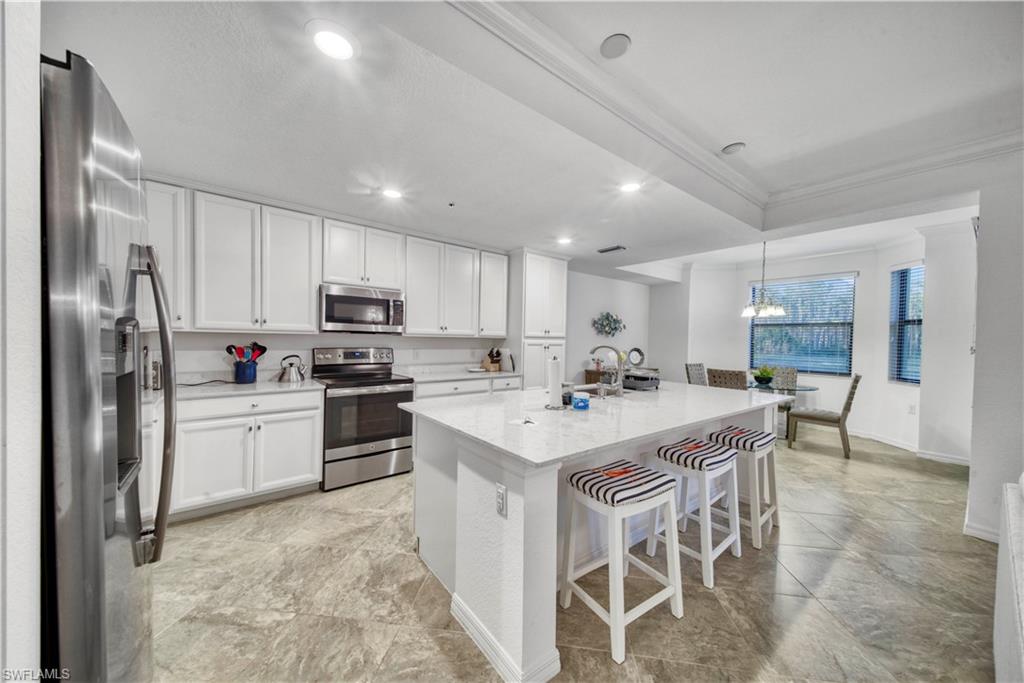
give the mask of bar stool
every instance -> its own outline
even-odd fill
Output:
[[[657,457],[669,466],[669,470],[682,475],[680,514],[685,532],[688,518],[700,523],[700,552],[679,544],[679,551],[701,561],[704,586],[714,588],[713,562],[729,546],[734,557],[741,557],[739,508],[734,505],[728,509],[728,528],[712,521],[713,504],[727,495],[733,500],[737,500],[737,481],[735,465],[738,452],[734,449],[696,438],[687,438],[678,442],[660,447],[657,452]],[[655,555],[658,541],[667,541],[668,534],[657,534],[657,509],[650,513],[646,552],[650,557]],[[688,512],[688,483],[691,478],[697,480],[699,493],[698,498],[698,515]],[[717,546],[713,546],[712,528],[726,533],[726,537]],[[724,484],[721,491],[713,496],[710,492],[711,484],[720,479]]]
[[[573,592],[610,627],[612,659],[621,664],[625,658],[625,626],[665,600],[669,600],[672,614],[677,618],[683,617],[681,577],[676,530],[675,477],[626,460],[618,460],[605,465],[568,474],[567,479],[570,489],[570,508],[564,534],[564,570],[561,591],[561,607],[569,608]],[[628,533],[628,524],[623,523],[630,517],[664,507],[669,541],[668,577],[631,555],[624,538]],[[588,563],[580,568],[575,566],[575,527],[577,503],[606,517],[608,524],[608,556]],[[662,584],[664,588],[629,611],[624,612],[624,570],[630,563]],[[576,583],[576,579],[604,565],[609,565],[609,610],[605,609]]]
[[[775,468],[775,456],[774,445],[777,437],[772,433],[754,429],[729,425],[708,435],[708,440],[718,444],[736,449],[746,461],[748,476],[748,493],[750,509],[749,521],[745,519],[741,522],[751,527],[752,544],[755,549],[762,549],[762,531],[764,524],[768,524],[767,534],[771,533],[773,526],[779,523]],[[738,498],[730,498],[730,510],[734,507],[738,508]],[[765,473],[762,478],[759,465],[764,464]]]

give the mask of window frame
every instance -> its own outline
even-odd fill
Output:
[[[846,371],[831,372],[819,369],[804,369],[794,362],[789,364],[802,374],[834,377],[852,377],[853,373],[852,369],[855,332],[857,273],[836,273],[765,282],[767,288],[774,284],[786,284],[800,282],[813,282],[834,280],[848,278],[852,280],[850,307],[851,314],[849,322],[767,322],[755,323],[756,318],[750,318],[748,329],[748,365],[750,370],[756,370],[760,365],[754,363],[754,328],[832,327],[839,328],[848,328],[848,342],[846,346]],[[755,302],[760,282],[750,283],[750,304]]]
[[[920,386],[920,367],[918,367],[918,375],[917,379],[903,375],[905,360],[902,351],[905,329],[909,327],[916,327],[920,329],[918,337],[923,343],[923,304],[920,318],[907,318],[906,313],[909,297],[910,271],[918,267],[924,272],[924,263],[920,263],[894,268],[890,272],[890,311],[887,377],[890,382]],[[898,287],[897,302],[897,320],[892,320],[892,311],[893,289],[894,285]],[[899,280],[898,286],[893,280],[893,276],[897,276]],[[921,276],[926,278],[926,273]],[[895,327],[895,337],[893,333]]]

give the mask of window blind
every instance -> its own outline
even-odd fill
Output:
[[[749,359],[751,369],[762,365],[794,367],[803,372],[850,376],[852,358],[855,275],[850,275],[826,276],[810,280],[765,283],[765,292],[774,302],[783,306],[787,315],[780,317],[752,318],[750,325]],[[760,290],[760,283],[751,287],[751,302],[756,301]]]
[[[915,266],[892,271],[891,276],[889,350],[888,376],[889,380],[920,384],[921,349],[923,324],[924,284],[924,266]]]

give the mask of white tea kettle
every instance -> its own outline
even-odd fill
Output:
[[[280,364],[282,368],[277,377],[277,382],[288,383],[295,383],[302,382],[305,378],[304,372],[307,368],[299,355],[293,354],[283,357]],[[290,359],[295,359],[293,362],[285,363]]]

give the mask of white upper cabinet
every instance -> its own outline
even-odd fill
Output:
[[[323,282],[360,285],[364,284],[364,259],[365,227],[325,218],[323,230]]]
[[[477,332],[477,310],[479,274],[479,251],[453,245],[444,245],[444,275],[442,315],[444,334],[458,336],[475,336]]]
[[[507,331],[508,256],[486,252],[480,252],[479,336],[505,338]]]
[[[443,334],[442,315],[444,244],[412,237],[406,239],[405,333],[409,335],[420,334]]]
[[[524,290],[524,337],[565,337],[566,300],[567,292],[567,263],[563,260],[527,252],[525,257]]]
[[[321,221],[319,217],[278,208],[262,207],[261,248],[261,328],[269,331],[318,332],[317,293],[320,279],[321,257]]]
[[[365,228],[365,284],[369,287],[391,289],[402,289],[404,282],[405,258],[405,237],[401,234],[369,228]]]
[[[148,243],[156,248],[160,270],[167,293],[171,327],[175,329],[186,329],[190,323],[190,306],[191,275],[190,262],[191,220],[189,213],[189,191],[184,188],[146,181],[148,230]],[[137,316],[143,330],[155,330],[158,326],[151,282],[147,276],[140,279],[137,295]]]
[[[199,192],[194,193],[195,212],[194,239],[194,316],[196,329],[221,330],[236,330],[259,329],[260,322],[260,206],[255,203]]]
[[[374,229],[325,218],[323,245],[323,281],[327,282],[388,289],[402,289],[405,271],[405,237],[397,233]]]

